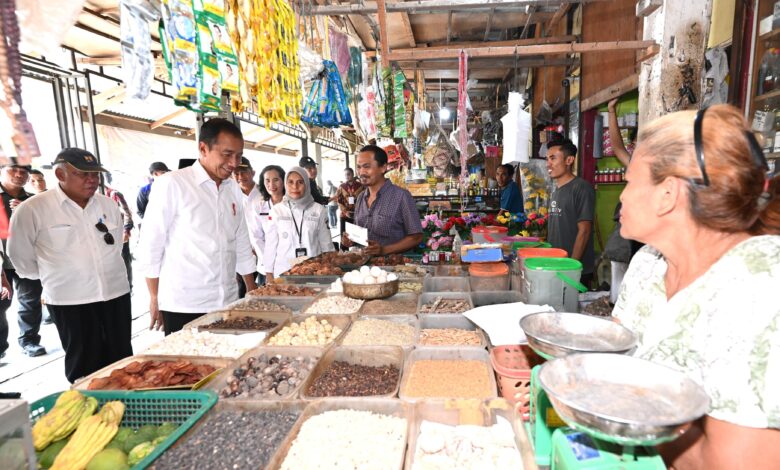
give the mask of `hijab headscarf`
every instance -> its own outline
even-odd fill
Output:
[[[302,211],[306,209],[314,203],[314,199],[311,193],[310,181],[307,173],[303,168],[295,166],[297,167],[292,167],[285,177],[285,189],[286,187],[286,183],[292,173],[297,173],[302,177],[304,184],[304,194],[298,199],[293,199],[287,191],[284,197],[284,202],[289,205],[294,209],[300,210]]]

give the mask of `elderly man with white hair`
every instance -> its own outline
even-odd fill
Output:
[[[65,370],[68,380],[72,382],[122,358],[132,355],[131,336],[131,306],[127,274],[121,254],[123,227],[122,212],[113,200],[96,192],[99,185],[99,173],[106,171],[91,153],[77,148],[66,148],[60,152],[54,162],[58,183],[54,188],[24,202],[15,209],[11,219],[8,253],[21,277],[40,280],[43,288],[42,297],[52,316],[65,352]]]

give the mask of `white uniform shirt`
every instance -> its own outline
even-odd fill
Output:
[[[265,237],[264,264],[266,272],[271,272],[276,277],[288,270],[291,266],[290,261],[296,258],[295,252],[297,248],[306,248],[308,257],[313,257],[325,252],[334,251],[329,228],[327,210],[326,206],[314,203],[302,213],[295,209],[295,222],[289,205],[284,201],[272,207],[270,214],[270,222],[266,228]],[[296,228],[296,223],[301,227],[300,240]]]
[[[49,305],[78,305],[111,300],[128,293],[130,289],[125,266],[121,254],[122,247],[123,221],[121,211],[114,201],[102,194],[95,194],[83,209],[66,195],[57,183],[55,188],[30,198],[15,209],[11,220],[8,252],[20,278],[40,279],[43,288],[42,299]],[[101,220],[115,239],[111,246],[104,241],[104,235],[95,226]]]
[[[264,206],[264,201],[257,185],[255,185],[248,195],[242,193],[244,198],[243,207],[251,245],[255,252],[257,264],[257,272],[264,274],[263,265],[262,266],[263,257],[264,237],[260,238],[257,233],[261,221],[258,215]]]
[[[158,303],[160,310],[184,313],[201,313],[220,308],[238,299],[236,273],[244,275],[254,272],[255,266],[243,211],[242,194],[236,182],[229,179],[221,182],[218,188],[197,160],[191,167],[171,172],[156,179],[144,219],[137,251],[140,271],[146,278],[159,278]]]

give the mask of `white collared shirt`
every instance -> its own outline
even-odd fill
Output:
[[[305,248],[307,252],[306,256],[311,257],[317,256],[325,252],[334,251],[328,220],[327,207],[313,202],[304,212],[297,209],[292,209],[285,201],[273,206],[270,212],[268,225],[265,234],[264,266],[267,272],[271,272],[276,277],[290,269],[292,260],[296,258],[295,251],[299,248]],[[300,230],[300,241],[299,243],[298,226]]]
[[[236,182],[229,179],[223,181],[217,186],[197,160],[191,167],[171,172],[157,178],[146,210],[137,250],[139,271],[147,278],[159,278],[158,301],[159,310],[186,313],[201,313],[220,308],[238,299],[236,273],[244,275],[256,271],[243,210],[242,194]]]
[[[66,195],[58,184],[53,189],[40,194],[22,203],[15,209],[11,220],[8,252],[19,276],[23,278],[40,279],[43,287],[42,298],[48,305],[77,305],[112,300],[129,292],[127,273],[121,254],[122,247],[123,221],[121,211],[114,201],[102,194],[95,194],[83,209]],[[96,224],[102,221],[114,238],[114,244],[106,244],[103,234],[96,228]]]
[[[264,236],[262,233],[258,235],[258,230],[263,230],[260,226],[261,222],[258,216],[265,204],[257,184],[255,184],[248,195],[242,193],[244,200],[243,204],[245,217],[251,245],[255,252],[257,264],[257,272],[264,274],[262,260],[263,260]]]

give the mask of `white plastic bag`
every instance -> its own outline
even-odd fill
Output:
[[[85,0],[16,0],[16,9],[21,35],[22,46],[30,52],[37,52],[43,55],[49,55],[60,47],[67,32],[75,23],[82,10]]]
[[[524,163],[529,161],[529,153],[528,146],[531,136],[531,115],[523,110],[524,100],[522,94],[510,91],[508,99],[508,113],[501,118],[503,126],[503,155],[502,162],[503,164],[518,162]]]

